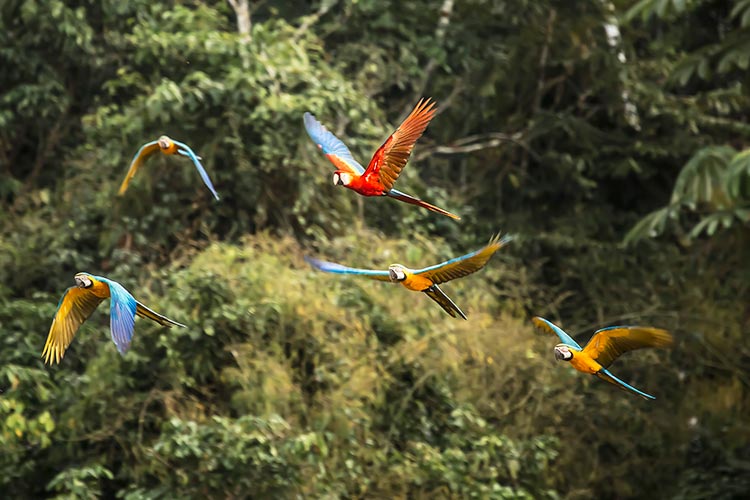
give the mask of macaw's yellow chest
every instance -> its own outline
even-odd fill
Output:
[[[570,361],[570,364],[577,370],[586,373],[590,374],[594,374],[598,372],[602,369],[602,366],[588,355],[582,352],[573,352],[573,357]]]
[[[422,276],[410,273],[406,273],[406,279],[401,282],[401,284],[410,290],[417,291],[423,291],[433,285],[432,281]]]
[[[170,141],[169,147],[164,149],[160,149],[163,154],[172,155],[176,154],[178,151],[178,147],[174,142]]]
[[[97,280],[93,280],[92,286],[87,289],[97,297],[102,298],[106,298],[110,297],[110,291],[109,286],[104,283]]]

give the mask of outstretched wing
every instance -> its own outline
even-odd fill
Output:
[[[312,266],[317,269],[326,272],[338,274],[349,274],[362,276],[381,281],[390,281],[389,275],[389,271],[373,270],[361,269],[353,268],[330,262],[320,260],[306,256],[305,255],[305,260]]]
[[[422,291],[436,302],[451,316],[455,318],[460,315],[464,320],[468,319],[461,309],[440,289],[438,285],[432,285],[432,286]]]
[[[667,330],[651,327],[629,326],[613,326],[596,331],[586,346],[583,351],[605,368],[609,366],[616,358],[626,352],[646,347],[670,347],[673,343],[673,338]]]
[[[440,284],[448,281],[466,276],[475,272],[483,268],[495,252],[512,240],[511,236],[507,235],[501,238],[499,234],[490,240],[490,241],[484,248],[433,266],[414,271],[413,273],[426,277],[436,284]]]
[[[324,126],[309,112],[305,112],[303,116],[304,125],[307,132],[310,137],[334,165],[337,169],[351,172],[359,176],[364,173],[365,169],[354,158],[347,146]]]
[[[186,156],[191,159],[203,181],[217,201],[220,199],[206,171],[202,165],[199,158],[190,147],[183,143],[176,141],[172,141],[179,147],[178,151],[181,155]]]
[[[123,195],[127,189],[129,183],[145,160],[145,159],[159,150],[159,146],[158,141],[153,141],[143,145],[138,151],[131,162],[131,164],[125,178],[120,186],[118,194]]]
[[[110,318],[111,335],[119,353],[123,355],[128,351],[132,337],[134,326],[137,303],[133,296],[120,284],[107,278],[98,277],[96,278],[108,285],[111,297]]]
[[[53,362],[59,363],[78,329],[100,304],[103,299],[96,296],[89,290],[76,287],[69,287],[60,299],[42,354],[45,363],[49,364]]]
[[[639,395],[647,399],[657,399],[651,395],[639,390],[623,381],[615,376],[605,368],[604,368],[595,374],[597,377],[610,383],[626,391],[629,391]]]
[[[544,318],[536,316],[531,321],[539,328],[551,333],[555,333],[559,338],[561,342],[578,350],[582,350],[581,346],[564,331],[556,325]]]
[[[434,103],[428,99],[421,99],[410,114],[391,136],[381,146],[373,156],[365,173],[366,177],[377,176],[384,190],[387,191],[391,189],[405,166],[416,142],[421,136],[437,110]]]
[[[136,301],[136,315],[140,317],[149,319],[163,326],[170,327],[173,325],[185,328],[186,326],[168,318],[154,311],[138,301]]]

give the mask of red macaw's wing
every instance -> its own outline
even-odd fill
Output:
[[[439,284],[471,274],[483,268],[495,252],[512,240],[512,237],[507,235],[501,238],[499,234],[490,240],[490,242],[484,248],[430,267],[414,271],[414,273],[430,279],[435,284]]]
[[[42,355],[46,364],[59,363],[78,329],[93,312],[103,300],[95,295],[89,290],[76,287],[71,287],[66,290],[60,301],[47,338]]]
[[[436,111],[435,103],[428,98],[420,100],[412,112],[389,138],[383,144],[376,152],[372,158],[365,173],[369,179],[376,176],[385,191],[392,189],[394,184],[408,160],[416,141],[420,138]]]
[[[119,189],[119,195],[123,195],[127,189],[129,183],[135,175],[137,171],[143,163],[145,159],[156,152],[160,149],[158,141],[153,141],[142,146],[138,151],[131,162],[131,164],[125,178],[122,183]]]
[[[334,165],[337,169],[350,172],[358,176],[363,174],[365,170],[354,158],[347,146],[324,126],[310,113],[306,112],[303,116],[303,121],[307,132],[310,137]]]
[[[614,326],[598,330],[585,347],[583,351],[605,368],[609,366],[616,358],[626,352],[646,347],[670,347],[673,343],[673,338],[669,332],[660,328],[632,326]]]

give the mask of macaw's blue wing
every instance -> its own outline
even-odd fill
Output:
[[[610,383],[624,390],[630,391],[643,397],[646,399],[650,399],[652,400],[657,399],[651,395],[641,391],[628,384],[615,376],[605,368],[604,368],[595,374],[597,377]]]
[[[536,326],[543,330],[557,334],[561,342],[578,350],[582,350],[581,346],[564,331],[556,325],[542,317],[535,317],[531,320]]]
[[[135,155],[132,160],[125,178],[122,182],[118,194],[123,195],[127,189],[129,183],[135,175],[137,171],[143,163],[147,157],[149,157],[160,149],[158,141],[152,141],[141,146]]]
[[[361,176],[365,171],[364,167],[356,161],[347,146],[324,126],[309,112],[305,112],[303,116],[304,125],[309,136],[338,169],[348,171]]]
[[[434,284],[439,284],[469,275],[483,268],[495,252],[512,240],[511,236],[507,235],[501,238],[499,234],[492,238],[486,246],[478,250],[423,269],[415,270],[414,274],[420,275],[430,279]]]
[[[96,296],[90,290],[76,287],[69,287],[60,299],[43,351],[42,356],[46,364],[59,363],[63,357],[66,350],[72,341],[75,334],[79,328],[100,304],[103,299]]]
[[[137,303],[133,296],[121,285],[115,281],[96,276],[97,279],[107,284],[110,290],[111,301],[110,312],[110,322],[112,339],[116,345],[118,352],[123,355],[128,351],[133,334]]]
[[[305,260],[312,266],[317,269],[326,272],[338,274],[349,274],[362,276],[382,281],[390,281],[389,271],[373,270],[361,269],[353,268],[330,262],[319,260],[311,257],[305,256]]]
[[[183,143],[176,141],[173,142],[178,146],[179,150],[178,151],[181,155],[186,156],[192,160],[204,183],[209,189],[217,201],[220,199],[206,171],[202,165],[199,158],[190,147]]]

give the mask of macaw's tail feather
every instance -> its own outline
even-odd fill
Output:
[[[605,368],[603,368],[599,371],[595,375],[599,378],[608,382],[618,387],[623,390],[633,392],[637,394],[646,399],[650,399],[652,400],[656,399],[655,397],[639,390],[623,381],[615,376]]]
[[[460,217],[454,214],[436,206],[414,197],[394,189],[389,190],[386,195],[393,198],[407,203],[425,208],[432,211],[449,217],[455,220],[460,220]]]
[[[136,313],[138,317],[146,318],[158,323],[163,326],[170,327],[173,325],[185,328],[186,326],[157,313],[141,303],[136,301]]]
[[[439,287],[438,285],[432,285],[432,286],[422,291],[436,302],[450,315],[455,318],[460,315],[465,321],[467,319],[466,315],[461,310]]]

